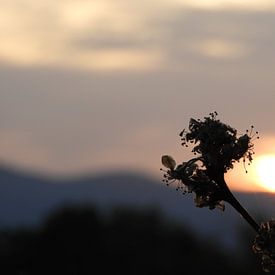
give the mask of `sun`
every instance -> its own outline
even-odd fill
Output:
[[[275,192],[275,155],[264,155],[255,159],[255,165],[257,181],[262,187],[271,192]]]

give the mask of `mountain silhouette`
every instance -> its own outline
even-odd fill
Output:
[[[160,211],[167,218],[184,224],[188,226],[196,232],[205,237],[213,239],[228,246],[235,247],[237,243],[237,233],[240,226],[246,226],[244,220],[232,209],[230,205],[226,205],[225,213],[218,210],[200,209],[196,208],[193,201],[193,194],[189,194],[183,195],[172,188],[170,188],[161,183],[161,179],[157,180],[147,176],[136,173],[124,172],[108,173],[92,176],[85,176],[77,178],[58,180],[40,177],[6,168],[0,168],[0,228],[24,226],[36,226],[54,209],[63,205],[70,204],[90,204],[106,211],[118,206],[140,208],[154,208]],[[252,193],[237,193],[236,195],[244,206],[252,213],[258,215],[263,210],[266,217],[271,217],[275,213],[274,194],[261,193],[256,195]],[[258,209],[264,203],[264,209]]]

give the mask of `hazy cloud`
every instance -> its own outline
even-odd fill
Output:
[[[210,10],[220,10],[224,9],[237,10],[256,10],[258,11],[274,9],[275,8],[275,4],[273,0],[244,0],[240,1],[236,0],[173,0],[174,2],[179,3],[185,6],[189,6],[195,8],[205,9]]]
[[[273,1],[241,1],[242,5],[237,1],[201,1],[197,0],[183,1],[178,0],[172,1],[145,1],[121,0],[114,2],[109,0],[93,1],[49,1],[45,3],[29,0],[21,1],[17,0],[10,2],[1,0],[0,20],[1,30],[0,59],[3,63],[25,66],[69,67],[79,69],[96,71],[133,70],[152,70],[164,68],[170,65],[174,66],[173,59],[178,59],[177,52],[181,55],[189,56],[190,52],[201,54],[213,59],[229,57],[241,58],[248,53],[255,53],[260,50],[259,45],[267,45],[262,40],[267,40],[273,45],[267,46],[265,50],[273,51],[274,37],[267,34],[272,31],[275,19],[271,11],[275,6]],[[216,7],[223,8],[220,12],[215,11]],[[230,7],[236,8],[233,12]]]
[[[192,50],[204,56],[211,58],[237,58],[242,56],[246,54],[246,52],[241,45],[239,45],[230,41],[226,41],[217,39],[208,39],[206,40],[192,45]]]

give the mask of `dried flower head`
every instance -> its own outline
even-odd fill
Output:
[[[197,207],[208,207],[211,209],[218,208],[224,210],[224,206],[223,201],[227,199],[228,189],[224,180],[224,175],[229,169],[233,168],[233,163],[247,157],[250,163],[252,161],[253,149],[252,137],[251,136],[252,131],[238,137],[237,132],[235,129],[221,122],[217,118],[217,111],[210,114],[202,120],[190,118],[188,130],[184,130],[180,133],[182,144],[187,147],[191,144],[193,145],[192,151],[196,156],[188,161],[177,165],[174,159],[170,156],[166,155],[162,156],[162,163],[168,170],[161,169],[164,173],[164,182],[168,185],[175,182],[178,190],[182,190],[183,193],[190,192],[195,192],[195,203]]]
[[[203,120],[191,118],[189,125],[189,131],[183,130],[180,134],[182,142],[182,145],[186,146],[190,143],[194,144],[192,151],[195,155],[200,155],[203,159],[204,164],[207,168],[209,174],[218,173],[224,173],[233,168],[233,163],[240,160],[242,158],[247,158],[250,163],[252,160],[253,150],[253,146],[251,134],[252,132],[247,131],[244,135],[238,137],[237,132],[234,128],[221,122],[217,118],[217,112],[208,114],[210,115]]]
[[[261,224],[260,228],[259,233],[256,237],[253,244],[253,251],[261,257],[262,265],[264,271],[266,272],[270,272],[275,266],[275,220],[272,220]]]
[[[166,156],[162,156],[162,163],[168,170],[161,169],[164,173],[164,177],[163,181],[168,185],[172,183],[176,182],[176,189],[181,190],[183,194],[187,193],[195,192],[195,199],[194,199],[196,207],[208,207],[211,209],[218,208],[224,211],[224,205],[220,197],[219,186],[206,175],[206,171],[200,158],[191,159],[190,161],[177,165],[173,158],[170,156],[164,155]]]

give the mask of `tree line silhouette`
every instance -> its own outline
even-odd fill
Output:
[[[108,214],[104,213],[89,205],[67,205],[53,211],[38,228],[24,228],[13,230],[1,229],[0,234],[0,270],[2,274],[14,274],[18,275],[35,274],[102,274],[106,273],[119,275],[154,274],[162,275],[193,274],[262,274],[255,255],[250,258],[245,258],[238,254],[232,255],[208,240],[202,240],[195,236],[191,230],[163,218],[160,212],[153,209],[141,209],[117,208]]]

